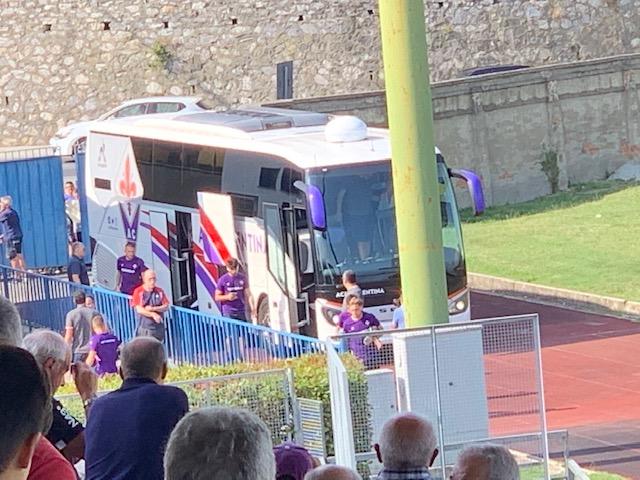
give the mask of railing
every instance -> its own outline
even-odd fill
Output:
[[[304,354],[324,352],[324,343],[315,339],[214,315],[172,306],[165,315],[167,334],[166,344],[169,358],[176,364],[213,365],[223,365],[242,360],[265,363],[272,360],[298,357]],[[25,324],[30,328],[46,327],[59,332],[64,332],[66,314],[74,307],[73,294],[80,290],[94,297],[97,311],[103,314],[114,333],[125,342],[135,336],[137,323],[135,312],[129,304],[129,296],[98,287],[90,287],[38,274],[18,272],[8,267],[0,267],[1,281],[1,293],[16,305]]]
[[[4,149],[0,149],[0,161],[11,161],[29,159],[40,157],[45,157],[58,155],[58,147],[46,145],[48,146],[12,147]]]

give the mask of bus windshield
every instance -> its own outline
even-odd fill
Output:
[[[310,171],[307,180],[318,187],[323,194],[327,219],[327,230],[315,232],[315,245],[318,264],[316,269],[319,285],[340,285],[342,272],[349,269],[355,271],[360,285],[369,288],[388,283],[400,284],[396,223],[390,160],[385,162],[324,168]],[[466,272],[460,223],[452,184],[445,163],[440,160],[437,164],[443,226],[442,230],[448,289],[450,294],[464,288],[466,281]]]

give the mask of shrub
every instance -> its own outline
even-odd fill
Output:
[[[324,408],[324,423],[328,454],[334,455],[328,370],[325,355],[315,354],[292,359],[270,361],[266,364],[260,363],[237,363],[224,366],[215,366],[205,367],[186,365],[170,368],[165,382],[169,383],[202,379],[201,383],[192,384],[181,386],[187,395],[192,409],[208,405],[229,405],[247,408],[260,416],[271,428],[273,441],[278,444],[285,435],[283,428],[293,428],[292,418],[287,418],[288,407],[285,403],[288,398],[287,385],[283,383],[281,375],[268,375],[244,378],[233,378],[222,381],[205,382],[205,379],[251,372],[289,368],[293,371],[295,392],[298,397],[321,401]],[[348,373],[350,387],[355,446],[358,452],[371,450],[371,433],[369,409],[367,399],[367,385],[362,364],[350,354],[345,354],[342,358]],[[105,391],[117,389],[121,384],[121,380],[116,374],[100,378],[98,390]],[[63,399],[64,406],[79,419],[85,419],[80,399]],[[58,395],[71,394],[76,393],[75,386],[68,384],[58,390]]]

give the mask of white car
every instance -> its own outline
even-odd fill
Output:
[[[70,124],[58,130],[54,137],[50,139],[49,144],[59,148],[59,155],[66,156],[73,155],[85,142],[91,125],[96,122],[133,116],[159,114],[169,114],[178,112],[185,113],[198,112],[210,109],[200,97],[189,97],[167,96],[165,97],[152,97],[130,100],[107,112],[95,120],[75,123]]]

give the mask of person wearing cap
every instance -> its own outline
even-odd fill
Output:
[[[305,448],[290,442],[287,442],[277,446],[273,449],[276,463],[276,480],[303,480],[306,473],[314,468],[314,462],[313,458]]]

